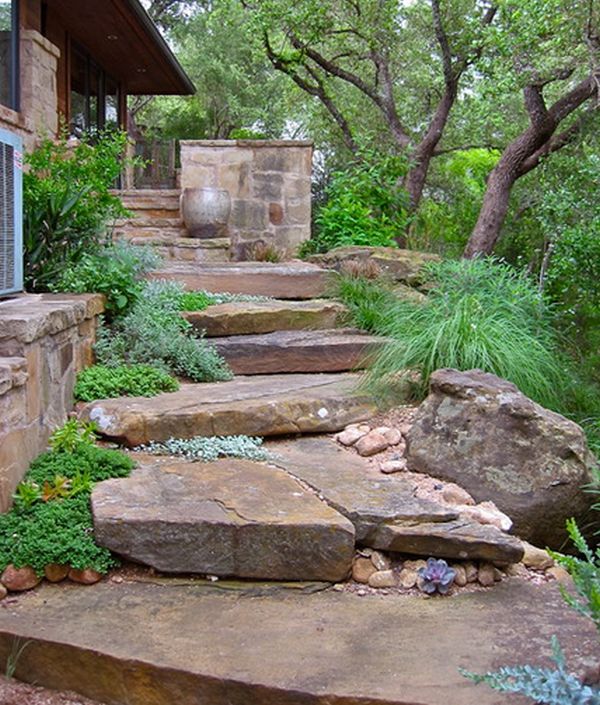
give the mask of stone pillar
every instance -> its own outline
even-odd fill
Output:
[[[59,126],[57,84],[57,71],[60,52],[58,48],[35,30],[26,29],[21,31],[21,111],[31,120],[34,131],[38,137],[48,136],[53,138],[57,135]]]
[[[215,187],[228,190],[232,201],[232,211],[229,223],[229,231],[236,259],[245,259],[254,244],[261,243],[272,246],[286,255],[294,254],[302,243],[311,237],[311,182],[313,143],[304,141],[218,140],[214,141],[181,141],[181,188]]]

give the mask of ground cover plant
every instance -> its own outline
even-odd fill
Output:
[[[77,401],[89,402],[100,399],[114,398],[124,396],[135,396],[152,397],[164,392],[174,392],[180,388],[177,379],[163,371],[148,365],[137,364],[135,365],[122,365],[114,367],[95,365],[86,369],[79,373],[74,390],[74,396]]]
[[[181,456],[188,460],[212,461],[222,457],[242,458],[250,460],[260,461],[269,459],[269,454],[262,446],[263,438],[239,435],[222,437],[196,437],[188,439],[172,438],[164,442],[155,442],[136,448],[135,450],[156,455],[170,455]]]
[[[11,564],[18,568],[28,566],[34,569],[39,576],[43,575],[45,566],[51,564],[68,565],[77,570],[91,569],[105,574],[117,561],[107,549],[99,547],[94,541],[90,497],[94,484],[103,480],[128,476],[134,465],[132,460],[118,451],[101,448],[95,445],[95,435],[92,427],[72,419],[51,437],[51,449],[37,458],[32,464],[23,481],[16,490],[13,509],[0,516],[0,570]]]
[[[144,284],[143,291],[128,313],[114,321],[111,327],[103,326],[99,332],[96,354],[98,363],[108,367],[119,367],[123,365],[149,365],[166,373],[183,376],[197,382],[212,382],[230,379],[232,375],[225,362],[205,340],[195,334],[191,325],[181,315],[183,287],[176,283],[164,281],[154,281]]]

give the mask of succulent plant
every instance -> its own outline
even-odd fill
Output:
[[[418,586],[420,590],[428,594],[433,594],[438,591],[441,594],[446,594],[454,580],[456,573],[454,569],[449,567],[446,561],[442,559],[428,558],[426,567],[420,568],[418,572],[419,575]]]

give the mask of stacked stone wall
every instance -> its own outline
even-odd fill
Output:
[[[98,316],[103,311],[103,297],[96,295],[23,295],[0,301],[0,511],[8,510],[15,487],[22,478],[32,460],[45,449],[50,433],[63,423],[73,407],[73,391],[77,372],[92,363]]]
[[[232,207],[228,227],[235,259],[244,259],[253,246],[260,242],[273,246],[289,255],[294,253],[302,243],[311,237],[311,181],[313,146],[311,142],[295,141],[220,140],[216,141],[181,141],[181,188],[215,187],[229,191]]]

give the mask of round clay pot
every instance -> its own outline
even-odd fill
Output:
[[[206,188],[187,188],[183,190],[181,197],[181,208],[182,216],[190,237],[203,239],[225,237],[227,233],[227,225],[231,211],[231,199],[228,191],[216,188],[204,187]]]

